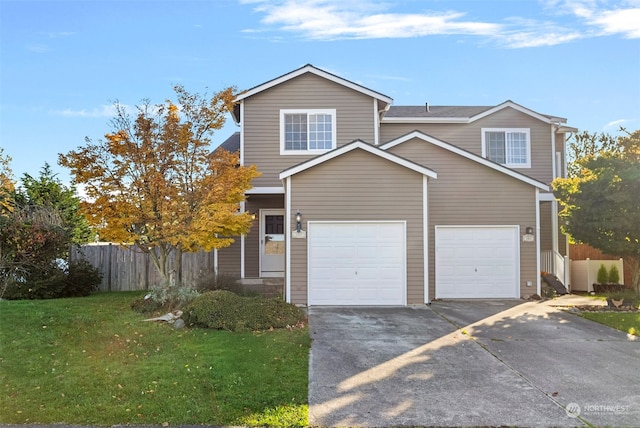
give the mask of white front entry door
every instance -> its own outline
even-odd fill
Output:
[[[260,255],[261,277],[284,277],[285,248],[284,210],[280,209],[264,209],[260,211]]]
[[[404,222],[308,222],[308,305],[406,305],[406,227]]]

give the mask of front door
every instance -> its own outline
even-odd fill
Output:
[[[261,265],[261,277],[284,277],[284,271],[285,240],[284,225],[284,210],[280,209],[271,209],[267,210],[260,210],[261,219],[260,223]]]

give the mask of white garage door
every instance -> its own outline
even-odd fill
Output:
[[[405,222],[309,222],[308,231],[308,305],[404,305],[406,301]]]
[[[436,298],[519,298],[519,230],[517,226],[494,227],[484,227],[476,226],[462,227],[436,226],[435,231],[436,252],[435,256]]]

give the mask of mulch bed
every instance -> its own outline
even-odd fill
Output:
[[[639,307],[629,306],[613,307],[602,305],[582,305],[578,306],[574,306],[568,309],[573,312],[639,312]]]

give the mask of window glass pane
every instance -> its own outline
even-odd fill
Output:
[[[285,114],[284,120],[285,124],[285,150],[307,150],[307,114]]]
[[[486,143],[487,147],[487,157],[491,160],[498,163],[503,164],[506,162],[505,145],[505,132],[487,132],[485,138]]]
[[[527,164],[527,142],[526,133],[512,132],[514,133],[507,133],[506,137],[507,155],[507,163],[512,164]]]
[[[330,114],[309,114],[309,149],[314,150],[328,150],[332,148],[332,135],[331,128],[332,130],[331,122],[332,118]]]

